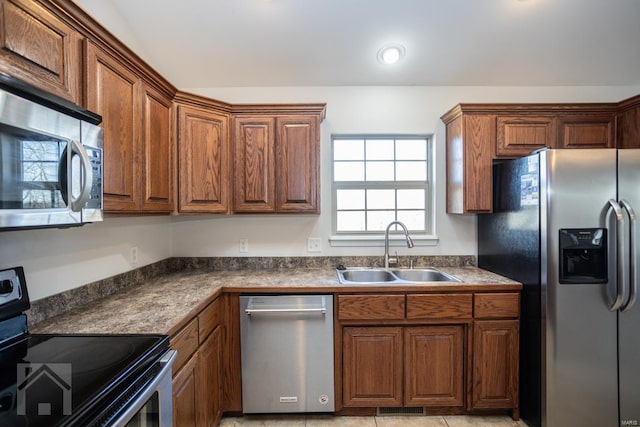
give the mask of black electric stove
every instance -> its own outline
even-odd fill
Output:
[[[29,334],[26,327],[26,316],[21,312],[29,305],[22,268],[8,270],[0,271],[0,371],[0,426],[72,426],[108,425],[138,393],[154,380],[161,368],[158,361],[169,349],[168,337],[164,335],[85,335]],[[12,292],[15,297],[19,294],[19,298],[8,297]]]

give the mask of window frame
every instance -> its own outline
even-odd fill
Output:
[[[435,203],[434,174],[435,164],[433,134],[331,134],[330,171],[332,209],[331,228],[332,235],[329,239],[331,246],[379,246],[384,239],[384,230],[366,231],[337,231],[337,191],[344,189],[403,189],[416,189],[425,190],[425,230],[418,231],[410,230],[411,235],[416,245],[421,246],[433,245],[437,244],[437,237],[434,233],[435,229],[435,216],[434,207]],[[335,181],[335,168],[334,149],[336,140],[350,140],[356,140],[407,140],[424,139],[426,143],[426,181]],[[404,245],[404,237],[392,232],[389,237],[391,245],[396,240]],[[365,205],[364,211],[365,215],[368,211]],[[394,153],[394,162],[398,161]],[[366,168],[366,157],[364,160]],[[398,211],[396,207],[396,216]]]

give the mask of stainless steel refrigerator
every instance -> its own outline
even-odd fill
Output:
[[[505,161],[494,165],[494,213],[478,215],[478,265],[524,283],[522,299],[520,365],[520,406],[522,418],[531,426],[561,427],[573,425],[583,427],[634,426],[640,424],[640,303],[636,297],[638,290],[638,255],[636,248],[638,237],[633,209],[640,213],[640,150],[590,149],[542,151],[520,159]]]

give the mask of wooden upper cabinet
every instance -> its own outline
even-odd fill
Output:
[[[319,213],[319,151],[320,147],[318,134],[319,120],[317,116],[277,117],[276,162],[276,212],[298,212]]]
[[[234,130],[233,134],[234,144],[234,212],[275,212],[275,117],[236,117],[234,121]]]
[[[558,148],[615,148],[615,115],[564,115],[559,117],[559,135]]]
[[[493,142],[495,138],[495,116],[487,115],[448,114],[442,117],[446,124],[447,188],[447,213],[455,213],[459,214],[483,212],[490,212],[492,208],[492,174]]]
[[[625,112],[636,106],[640,101],[633,98],[618,104],[605,103],[583,104],[459,104],[440,117],[446,126],[446,157],[447,213],[459,214],[476,213],[488,213],[492,211],[493,160],[525,156],[538,149],[545,148],[612,148],[616,146],[616,112],[619,120],[623,117],[625,129],[617,135],[625,135],[625,144],[633,140],[634,126],[633,112]]]
[[[179,212],[213,212],[225,213],[229,212],[231,170],[230,163],[229,115],[211,110],[184,105],[178,105],[178,114],[179,184]]]
[[[138,137],[140,130],[140,88],[141,82],[138,76],[123,65],[115,58],[90,42],[86,42],[86,65],[85,69],[86,103],[88,109],[101,115],[103,119],[102,126],[104,130],[104,169],[103,186],[105,211],[126,212],[139,211],[141,207],[140,186],[141,153]]]
[[[622,102],[620,111],[618,113],[616,121],[616,132],[617,148],[623,149],[640,148],[640,95],[639,95]]]
[[[241,213],[319,213],[319,151],[320,145],[319,134],[320,114],[312,115],[285,115],[261,114],[254,116],[239,115],[233,118],[234,170],[234,212]]]
[[[538,149],[546,147],[553,147],[555,140],[555,121],[553,117],[549,116],[497,116],[496,153],[497,157],[514,157],[525,156]]]
[[[143,84],[142,101],[142,149],[143,169],[141,174],[142,180],[142,211],[169,212],[174,208],[174,139],[172,129],[172,101],[151,86]]]
[[[92,42],[86,41],[85,65],[86,105],[88,109],[101,115],[104,132],[104,175],[103,179],[104,207],[105,212],[130,213],[146,212],[169,213],[174,209],[174,134],[172,124],[172,103],[170,97],[144,82],[140,76],[124,65],[120,59],[108,53]]]
[[[81,51],[82,36],[71,27],[31,0],[0,0],[0,70],[19,79],[77,104],[81,104],[81,76],[82,72]]]

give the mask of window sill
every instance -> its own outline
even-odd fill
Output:
[[[331,235],[329,239],[330,246],[335,247],[380,247],[384,246],[384,235]],[[437,236],[433,235],[416,235],[410,234],[415,246],[436,246],[439,240]],[[406,241],[404,235],[389,235],[389,246],[406,246]]]

